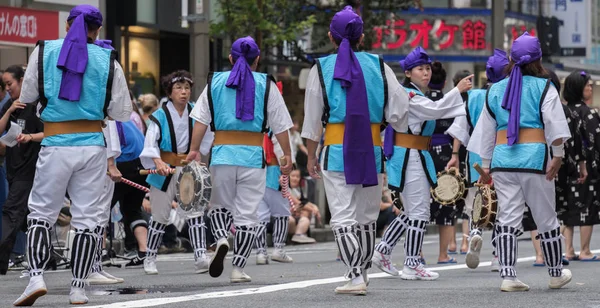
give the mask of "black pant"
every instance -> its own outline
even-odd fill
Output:
[[[116,183],[111,205],[112,208],[118,201],[120,205],[120,210],[123,217],[123,223],[125,227],[126,237],[126,248],[130,249],[135,240],[133,234],[133,230],[138,227],[142,227],[147,228],[147,221],[144,219],[142,211],[142,203],[145,196],[145,192],[123,183]],[[136,183],[148,187],[146,177],[139,174],[139,169],[144,169],[139,159],[127,162],[118,162],[117,166],[123,177]]]
[[[0,241],[0,274],[5,275],[7,271],[11,252],[13,249],[18,231],[26,231],[26,220],[28,212],[28,199],[33,185],[33,181],[15,181],[9,184],[9,191],[7,199],[2,210],[2,237]]]

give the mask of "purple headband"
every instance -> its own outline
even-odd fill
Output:
[[[507,74],[505,71],[506,66],[509,66],[509,61],[506,52],[500,49],[494,49],[494,54],[488,58],[486,66],[486,74],[487,78],[491,83],[495,83],[505,78]]]
[[[521,66],[534,62],[542,58],[542,54],[539,39],[526,32],[513,42],[510,55],[512,60],[515,64],[510,73],[508,84],[505,91],[502,102],[502,108],[510,112],[507,130],[507,144],[511,146],[518,143],[518,139],[520,119],[520,111],[522,87],[522,77]]]
[[[370,118],[366,86],[361,65],[350,43],[356,43],[361,37],[363,33],[363,22],[360,16],[355,13],[351,6],[347,6],[342,10],[336,13],[331,21],[330,30],[331,35],[339,45],[335,62],[333,77],[346,92],[346,108],[343,145],[344,171],[346,184],[361,184],[365,187],[378,185],[378,181],[375,157],[373,147],[373,139],[370,126]]]
[[[420,46],[418,46],[408,54],[404,60],[399,61],[402,68],[405,71],[411,70],[413,68],[425,64],[430,64],[432,63],[430,58],[424,49]]]
[[[236,118],[245,121],[250,121],[254,119],[255,95],[255,82],[249,62],[260,55],[260,50],[252,37],[248,36],[239,39],[234,42],[231,49],[231,54],[235,63],[233,68],[226,83],[227,87],[236,89]]]
[[[63,71],[62,79],[58,98],[70,101],[79,101],[83,79],[83,75],[87,66],[88,58],[87,44],[88,38],[88,31],[87,24],[102,25],[102,15],[96,7],[89,5],[78,5],[71,10],[67,21],[73,21],[61,47],[57,67]]]

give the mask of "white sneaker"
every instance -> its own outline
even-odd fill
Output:
[[[436,272],[430,271],[421,264],[414,268],[404,265],[401,275],[401,279],[406,280],[428,280],[426,281],[436,280],[440,275]]]
[[[115,279],[112,279],[108,277],[103,275],[99,272],[95,272],[88,275],[87,282],[91,285],[100,285],[115,284],[119,282]]]
[[[267,253],[265,252],[261,252],[256,255],[256,264],[259,265],[265,265],[269,264],[269,257]]]
[[[393,276],[398,276],[400,272],[396,269],[392,263],[391,257],[389,255],[385,255],[378,251],[375,251],[371,260],[373,264],[379,268],[380,270]]]
[[[480,261],[479,258],[480,253],[482,246],[483,241],[480,235],[473,235],[470,241],[469,246],[469,251],[467,252],[466,259],[466,263],[468,267],[472,269],[476,269],[478,266]]]
[[[336,294],[343,294],[362,295],[366,295],[367,291],[367,287],[365,283],[353,284],[352,285],[352,281],[349,281],[349,282],[342,286],[336,288],[335,291]]]
[[[293,261],[293,259],[289,256],[286,253],[283,249],[275,249],[272,255],[271,256],[271,260],[283,263],[292,263]]]
[[[308,235],[302,234],[296,234],[292,236],[291,241],[296,243],[303,244],[307,244],[316,243],[316,240],[313,238],[306,236]]]
[[[144,261],[144,270],[146,274],[151,275],[157,275],[158,273],[158,271],[156,265],[156,257],[146,257],[146,259]]]
[[[80,305],[87,304],[88,302],[88,298],[85,293],[85,288],[83,288],[71,287],[71,290],[69,296],[70,304],[75,305]]]
[[[529,291],[529,286],[517,279],[513,280],[508,279],[504,279],[501,286],[501,291],[506,292],[512,292]]]
[[[243,270],[236,268],[234,268],[230,276],[230,282],[233,283],[251,282],[251,277],[245,273],[244,274]]]
[[[47,290],[45,282],[42,275],[31,277],[28,285],[23,293],[13,304],[15,306],[32,306],[38,298],[46,294],[47,294]]]
[[[491,271],[494,272],[499,272],[500,267],[499,262],[499,261],[498,257],[494,257],[491,262]]]
[[[367,269],[363,269],[362,274],[364,282],[366,286],[369,286],[370,280],[368,277],[368,271]]]
[[[226,238],[222,238],[217,242],[217,246],[214,254],[210,262],[209,267],[209,273],[211,277],[219,277],[222,273],[224,269],[224,261],[227,254],[229,250],[229,244]]]
[[[208,272],[209,268],[210,260],[209,256],[203,255],[195,261],[195,272],[196,274],[200,274]]]
[[[551,277],[550,281],[548,285],[550,289],[558,289],[564,286],[569,283],[572,279],[572,274],[570,270],[568,269],[563,269],[562,271],[562,275],[559,277]]]

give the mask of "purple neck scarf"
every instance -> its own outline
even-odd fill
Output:
[[[520,67],[541,59],[542,55],[539,40],[535,37],[531,36],[526,32],[515,40],[512,46],[510,55],[512,60],[515,64],[511,70],[508,83],[502,101],[502,108],[509,111],[509,119],[507,129],[507,144],[511,146],[518,143],[518,139],[520,119],[520,114],[522,86],[522,80],[523,76]]]
[[[260,50],[252,37],[249,36],[239,39],[234,42],[231,49],[231,55],[235,62],[234,66],[226,83],[227,87],[236,89],[236,118],[245,121],[250,121],[254,119],[255,95],[255,82],[250,65],[250,62],[260,55]]]
[[[103,48],[107,49],[114,50],[113,46],[112,45],[112,41],[110,40],[95,40],[94,43],[96,45]]]
[[[101,26],[103,18],[100,12],[97,8],[90,5],[79,5],[72,9],[67,21],[73,20],[60,51],[57,67],[63,71],[62,79],[58,98],[70,101],[79,101],[80,97],[84,73],[87,65],[88,59],[87,43],[88,39],[88,31],[87,24],[92,24]]]
[[[365,187],[374,186],[378,184],[375,156],[373,148],[373,138],[371,133],[368,100],[363,72],[359,62],[351,46],[351,42],[358,42],[363,33],[363,20],[353,11],[351,6],[347,6],[342,10],[335,14],[330,25],[330,32],[333,38],[340,43],[338,49],[333,78],[339,81],[342,88],[346,89],[346,109],[343,148],[344,169],[346,184],[361,184]]]
[[[500,49],[494,49],[494,54],[488,58],[486,66],[486,75],[488,79],[491,83],[495,83],[505,78],[507,74],[505,71],[505,68],[509,63],[506,52]]]

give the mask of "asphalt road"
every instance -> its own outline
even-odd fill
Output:
[[[334,287],[343,284],[343,264],[336,259],[336,248],[333,242],[299,246],[289,246],[288,251],[295,260],[293,264],[274,264],[257,267],[253,253],[245,272],[252,276],[252,282],[243,284],[229,284],[230,261],[220,278],[212,278],[206,274],[198,275],[193,273],[193,254],[160,255],[158,265],[159,275],[151,276],[145,275],[142,268],[106,268],[111,274],[125,278],[125,283],[111,286],[94,286],[87,288],[90,301],[87,307],[296,307],[417,307],[579,307],[600,307],[600,262],[572,262],[568,267],[573,273],[574,279],[565,289],[551,290],[546,287],[549,279],[546,269],[532,266],[534,253],[528,234],[519,241],[518,277],[531,286],[531,291],[522,293],[503,293],[499,291],[501,280],[497,273],[490,272],[489,261],[491,257],[490,232],[484,235],[485,242],[482,254],[482,263],[477,270],[466,269],[463,255],[457,255],[458,265],[437,265],[438,246],[437,235],[427,235],[423,250],[429,267],[438,270],[441,277],[435,281],[404,281],[372,269],[369,274],[371,281],[367,296],[334,295]],[[63,270],[45,273],[45,279],[50,293],[36,301],[35,307],[67,307],[71,271]],[[5,276],[0,276],[0,307],[10,307],[27,285],[27,278],[19,278],[18,272],[10,272]],[[600,255],[600,231],[595,230],[591,248]],[[395,263],[401,268],[403,250],[400,243],[393,255]]]

